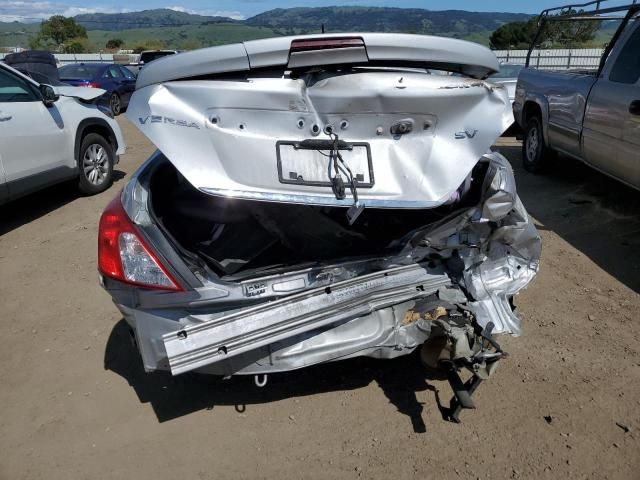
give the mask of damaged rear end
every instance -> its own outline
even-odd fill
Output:
[[[146,369],[221,374],[268,374],[356,356],[393,358],[421,348],[423,363],[448,375],[461,406],[472,405],[468,393],[489,376],[504,354],[495,339],[498,334],[520,335],[520,321],[513,309],[512,297],[529,283],[537,271],[541,241],[516,193],[513,173],[506,159],[488,148],[512,121],[506,92],[482,80],[498,68],[494,55],[482,46],[456,40],[412,35],[361,34],[269,39],[187,53],[154,62],[141,72],[127,115],[158,148],[102,215],[99,240],[101,280],[133,330]],[[457,373],[463,367],[473,373],[470,383],[463,386]]]

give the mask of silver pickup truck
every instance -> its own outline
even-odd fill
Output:
[[[557,151],[583,161],[592,167],[636,189],[640,189],[640,22],[638,16],[640,5],[629,5],[623,8],[626,12],[619,27],[605,51],[598,70],[577,72],[541,71],[527,66],[519,74],[513,110],[515,119],[524,132],[522,155],[524,168],[531,172],[540,172],[551,164]],[[599,3],[595,11],[585,12],[575,15],[577,21],[582,14],[592,19],[595,14],[610,13],[616,9],[600,9]],[[540,18],[544,21],[544,11]]]

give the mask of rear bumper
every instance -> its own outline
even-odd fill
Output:
[[[426,323],[402,324],[406,312],[416,300],[449,288],[452,282],[444,272],[429,272],[420,265],[393,268],[334,284],[330,287],[318,288],[278,300],[217,315],[198,315],[185,310],[166,310],[162,312],[129,308],[118,305],[134,332],[146,370],[169,369],[174,375],[197,369],[220,374],[255,373],[289,370],[321,361],[331,360],[351,355],[367,353],[387,358],[410,352],[428,337],[429,327]]]
[[[292,370],[315,364],[358,356],[392,358],[408,354],[427,340],[432,333],[432,323],[421,317],[416,320],[414,310],[419,301],[435,297],[443,306],[455,302],[466,303],[476,318],[502,326],[502,333],[507,333],[503,327],[520,321],[512,311],[508,296],[496,296],[489,301],[468,303],[464,293],[453,284],[448,274],[429,270],[425,265],[416,265],[394,268],[335,284],[328,288],[319,288],[273,302],[212,315],[194,313],[186,309],[155,310],[145,309],[131,309],[123,305],[118,305],[126,320],[133,330],[146,371],[168,370],[174,375],[192,371],[222,375],[271,373]]]
[[[133,287],[105,278],[103,284],[134,331],[146,371],[169,370],[173,374],[196,371],[226,375],[276,372],[359,355],[389,358],[409,353],[428,339],[435,322],[415,311],[416,305],[427,301],[483,328],[493,322],[495,334],[521,334],[520,320],[511,307],[511,298],[532,280],[537,272],[540,254],[540,239],[516,193],[512,170],[504,157],[494,153],[485,156],[489,168],[483,186],[482,202],[474,207],[455,212],[440,222],[416,233],[399,256],[375,259],[377,267],[373,273],[360,262],[338,263],[300,271],[232,283],[212,280],[183,292],[158,292]]]

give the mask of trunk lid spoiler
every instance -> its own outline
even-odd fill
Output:
[[[279,68],[291,69],[332,64],[347,64],[370,65],[388,64],[411,65],[460,73],[475,78],[483,78],[499,70],[497,58],[489,49],[476,43],[455,39],[423,35],[379,33],[340,33],[332,34],[279,37],[206,48],[160,59],[148,65],[139,73],[136,85],[137,90],[150,85],[176,80],[211,75],[216,75],[260,69]]]

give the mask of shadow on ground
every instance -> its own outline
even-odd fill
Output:
[[[640,293],[640,193],[594,170],[581,162],[562,156],[558,158],[544,175],[534,175],[524,171],[521,165],[521,146],[499,146],[499,150],[510,160],[515,170],[518,192],[529,213],[543,225],[542,229],[553,231],[589,258],[601,268],[633,290]]]
[[[77,181],[74,180],[57,184],[34,193],[10,202],[0,207],[0,236],[5,234],[28,223],[48,214],[57,209],[60,208],[78,198]],[[119,170],[114,170],[113,175],[114,183],[118,182],[127,175]]]
[[[138,352],[131,342],[126,321],[120,320],[112,331],[106,347],[104,363],[105,369],[110,370],[125,378],[134,389],[142,403],[150,403],[159,421],[164,422],[203,409],[212,409],[218,406],[234,406],[238,412],[243,412],[252,405],[326,392],[359,389],[375,381],[398,412],[408,417],[415,433],[426,433],[426,426],[422,418],[423,404],[417,400],[416,392],[428,390],[434,392],[437,404],[444,419],[448,410],[441,405],[438,390],[428,382],[417,355],[411,355],[392,360],[378,360],[359,358],[313,366],[290,372],[269,375],[268,384],[264,389],[256,387],[253,376],[238,376],[225,380],[212,375],[186,374],[174,377],[165,372],[145,373]]]

